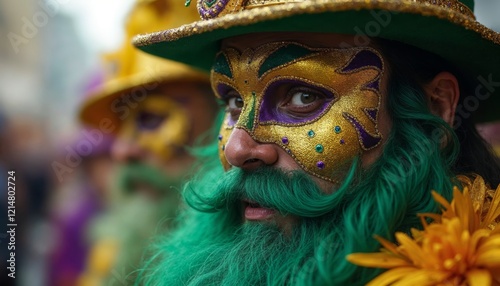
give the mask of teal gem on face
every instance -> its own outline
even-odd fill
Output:
[[[335,133],[339,134],[341,131],[341,127],[339,126],[335,126],[334,130],[335,132]]]
[[[309,136],[307,137],[313,138],[315,136],[315,132],[313,130],[309,130],[307,134]]]
[[[321,153],[325,150],[324,149],[323,145],[319,144],[315,146],[315,148],[316,152]]]

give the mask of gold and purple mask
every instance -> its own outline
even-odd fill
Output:
[[[131,113],[125,120],[119,134],[119,137],[134,141],[138,146],[155,154],[165,160],[170,159],[178,149],[186,143],[190,124],[189,117],[185,109],[181,104],[170,98],[162,94],[149,94],[143,102],[135,109]]]
[[[383,59],[377,51],[368,47],[343,49],[325,48],[313,48],[293,42],[278,42],[264,45],[256,49],[248,49],[242,52],[229,48],[222,51],[217,55],[211,72],[213,88],[219,98],[227,101],[236,94],[242,101],[241,110],[237,119],[228,112],[219,135],[220,158],[226,170],[231,167],[225,158],[224,149],[233,128],[244,129],[256,142],[277,144],[282,148],[308,173],[331,182],[338,182],[356,156],[379,145],[382,139],[377,126],[381,98],[380,87],[384,69]],[[302,113],[304,105],[308,111]]]

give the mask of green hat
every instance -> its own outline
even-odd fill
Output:
[[[474,111],[475,121],[500,120],[500,34],[477,22],[473,13],[474,0],[294,0],[198,0],[198,10],[203,20],[173,29],[136,36],[133,43],[142,50],[155,55],[181,62],[206,70],[210,69],[214,58],[220,47],[220,40],[228,37],[259,32],[313,32],[351,34],[360,37],[376,37],[399,41],[439,55],[455,65],[466,75],[476,80],[475,96],[468,102],[469,111]]]

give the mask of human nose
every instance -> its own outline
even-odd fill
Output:
[[[279,156],[276,145],[271,143],[260,143],[254,140],[247,131],[236,127],[232,132],[225,146],[224,152],[226,159],[230,165],[246,169],[252,169],[266,165],[272,165],[278,161]]]
[[[128,139],[123,139],[117,138],[113,144],[111,150],[111,154],[112,158],[118,162],[124,163],[128,162],[132,162],[141,160],[143,152],[142,148],[138,144],[132,140]]]

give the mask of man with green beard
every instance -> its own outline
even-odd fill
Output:
[[[352,253],[378,251],[381,246],[374,235],[393,241],[397,231],[409,236],[412,228],[423,229],[418,213],[439,213],[441,207],[433,199],[432,190],[442,197],[440,204],[454,196],[453,186],[465,186],[467,180],[459,175],[483,179],[494,187],[500,182],[500,165],[473,126],[475,122],[492,120],[499,117],[500,86],[500,35],[478,23],[473,16],[473,0],[428,1],[424,0],[308,0],[304,1],[258,0],[199,0],[198,7],[202,20],[177,28],[136,37],[134,42],[141,50],[166,58],[184,62],[211,72],[211,83],[216,96],[226,104],[226,114],[220,130],[217,150],[203,150],[205,170],[184,189],[184,196],[191,208],[184,213],[182,225],[150,249],[153,256],[145,262],[137,281],[137,285],[363,285],[382,271],[351,264],[345,257]],[[453,272],[456,263],[468,263],[459,252],[434,268],[448,270],[437,280],[418,271],[413,273],[427,279],[419,285],[430,285],[434,282],[466,284],[466,270]],[[492,277],[500,266],[496,259],[492,265],[479,265],[475,274]],[[437,244],[430,252],[439,253],[443,247]],[[467,232],[461,239],[473,236]]]
[[[182,64],[157,58],[136,50],[131,44],[131,37],[137,33],[158,30],[165,27],[174,27],[196,19],[197,14],[172,1],[160,0],[140,0],[129,14],[126,26],[126,39],[121,49],[105,57],[112,69],[111,78],[91,95],[81,108],[80,115],[83,122],[98,129],[92,132],[114,133],[116,138],[111,149],[111,157],[119,166],[114,183],[110,188],[104,213],[94,220],[89,230],[89,235],[93,246],[88,256],[87,268],[81,276],[80,285],[107,285],[114,282],[133,281],[134,272],[146,246],[154,234],[166,232],[173,224],[178,209],[181,204],[179,191],[183,181],[195,171],[193,167],[194,158],[188,151],[189,146],[204,144],[203,135],[213,124],[218,108],[210,88],[208,75]]]

